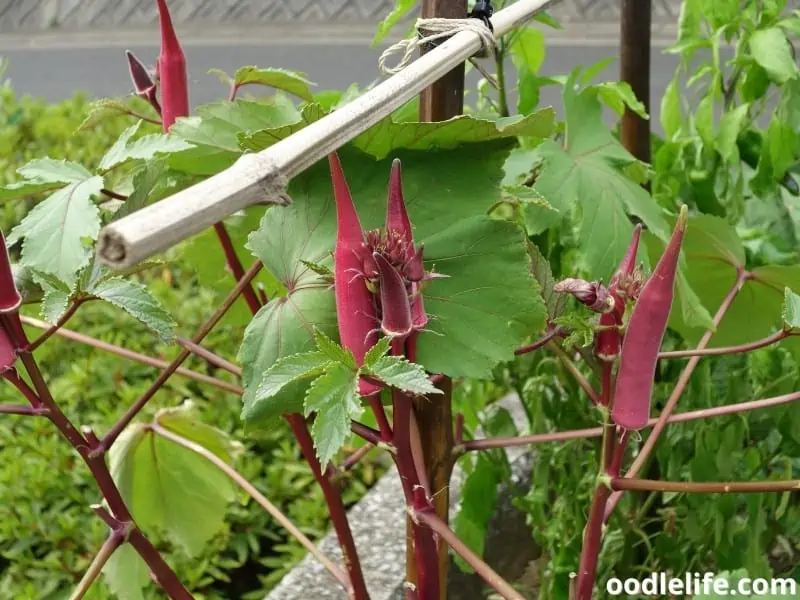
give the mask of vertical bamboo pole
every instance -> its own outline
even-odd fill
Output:
[[[414,408],[428,471],[427,475],[434,498],[434,506],[438,515],[445,523],[449,523],[449,486],[453,465],[453,427],[451,401],[452,393],[452,381],[446,379],[438,386],[445,394],[415,400]],[[465,74],[465,67],[462,63],[420,94],[420,121],[443,121],[463,113]],[[422,0],[422,18],[465,18],[467,13],[466,0]],[[440,600],[447,600],[448,545],[439,539],[439,566]],[[415,565],[409,542],[409,552],[407,556],[407,572],[409,581],[416,581]],[[409,539],[411,539],[409,522]]]
[[[650,70],[652,9],[651,0],[621,0],[620,79],[630,85],[637,98],[643,103],[649,115],[650,112]],[[643,119],[627,108],[621,123],[621,137],[623,145],[638,159],[649,163],[651,159],[650,128],[650,121]]]

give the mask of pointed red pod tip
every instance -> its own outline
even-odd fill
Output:
[[[2,232],[0,232],[0,313],[5,313],[17,310],[21,304],[22,300],[15,283],[10,260],[4,237]]]
[[[634,270],[636,263],[636,258],[640,241],[642,228],[642,224],[637,224],[634,229],[630,243],[614,277],[616,279],[623,275],[630,275]]]
[[[673,301],[678,262],[688,220],[687,207],[683,205],[670,240],[651,276],[642,289],[630,319],[621,349],[620,364],[615,389],[612,417],[617,425],[626,429],[638,430],[646,426],[649,416],[658,355],[666,330]]]
[[[386,230],[395,230],[405,234],[407,240],[411,243],[412,237],[412,228],[403,196],[402,183],[402,172],[401,161],[395,158],[392,163],[388,199],[387,203]]]
[[[161,48],[158,60],[158,76],[161,89],[162,123],[163,129],[166,133],[178,117],[189,116],[188,81],[185,56],[175,33],[170,14],[166,4],[165,0],[157,0],[161,35]]]
[[[403,338],[409,335],[413,329],[411,308],[405,284],[400,274],[389,262],[385,257],[378,253],[373,254],[379,272],[381,307],[382,313],[381,328],[384,334],[393,338]]]
[[[338,155],[334,151],[328,157],[337,213],[337,247],[345,243],[353,249],[358,249],[364,240],[364,232],[360,222],[350,190],[344,175]]]
[[[182,54],[182,50],[176,34],[174,28],[169,10],[165,0],[156,0],[159,17],[162,51],[167,50],[176,51]]]

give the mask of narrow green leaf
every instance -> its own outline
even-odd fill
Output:
[[[773,79],[779,83],[784,83],[788,80],[798,76],[798,67],[792,55],[790,43],[786,36],[785,32],[778,27],[771,27],[764,29],[759,29],[752,34],[749,39],[750,50],[755,61],[765,69]]]
[[[315,330],[315,341],[317,348],[331,360],[353,370],[357,370],[358,366],[353,355],[349,350],[344,348],[332,340],[320,330]]]
[[[391,339],[385,336],[380,338],[373,347],[369,349],[364,358],[364,364],[365,368],[370,368],[382,357],[388,352],[391,345]]]
[[[133,177],[133,191],[114,214],[113,219],[117,220],[142,208],[147,204],[151,194],[159,183],[165,170],[163,161],[148,161],[137,171]]]
[[[304,404],[304,415],[309,416],[313,411],[317,413],[312,429],[312,434],[319,459],[324,470],[331,459],[342,446],[350,434],[350,419],[358,418],[363,410],[357,392],[359,375],[341,364],[334,364],[327,372],[315,380],[309,387]]]
[[[682,123],[682,116],[680,102],[680,96],[676,79],[672,79],[669,83],[661,100],[660,117],[661,124],[665,132],[667,139],[672,139],[680,130]]]
[[[35,207],[11,232],[8,239],[9,245],[24,237],[21,263],[27,266],[53,274],[71,286],[75,280],[76,272],[89,261],[92,248],[85,243],[86,239],[96,240],[100,227],[98,208],[90,199],[103,188],[103,179],[99,176],[94,176],[86,180],[70,184],[54,193]]]
[[[454,518],[454,529],[459,538],[474,552],[479,556],[483,555],[485,538],[490,521],[495,514],[500,473],[493,463],[482,455],[478,456],[474,469],[467,477],[462,487],[461,500],[458,512]],[[464,560],[456,559],[458,564],[462,571],[472,573],[473,569]]]
[[[546,46],[543,32],[536,28],[525,27],[519,30],[515,33],[513,42],[511,46],[511,52],[512,58],[518,70],[525,69],[533,74],[537,74],[543,63],[546,55]]]
[[[737,139],[748,115],[749,108],[749,104],[745,103],[738,106],[732,110],[725,113],[720,122],[719,132],[716,139],[716,146],[717,150],[724,161],[730,161],[734,156]]]
[[[624,114],[626,106],[631,110],[644,119],[650,119],[644,104],[637,97],[628,83],[619,81],[621,82],[606,82],[593,86],[596,90],[601,100],[604,102],[620,116]]]
[[[245,66],[238,69],[234,79],[235,85],[239,86],[253,84],[268,86],[291,94],[309,102],[313,101],[313,97],[310,87],[317,85],[307,79],[304,74],[279,68],[259,68],[255,66]]]
[[[413,7],[417,4],[417,0],[396,0],[392,10],[378,25],[377,30],[372,42],[373,47],[381,41],[405,15],[409,13]]]
[[[91,294],[108,302],[124,310],[152,330],[165,341],[171,341],[174,337],[174,329],[176,325],[171,316],[151,294],[145,286],[119,277],[104,280],[87,290]]]
[[[287,386],[301,379],[307,379],[321,374],[328,365],[332,364],[329,356],[322,352],[307,352],[288,356],[278,359],[264,374],[255,394],[254,400],[256,404],[274,396]],[[256,405],[251,410],[258,410]]]
[[[370,374],[387,384],[403,391],[419,395],[436,394],[443,393],[433,385],[424,369],[421,365],[409,362],[405,358],[397,356],[383,356],[375,361],[373,365],[368,369]]]
[[[714,102],[713,93],[709,93],[701,99],[694,115],[694,122],[696,130],[705,144],[712,145],[714,140]]]
[[[549,263],[535,244],[529,243],[529,249],[532,262],[531,269],[534,276],[540,285],[542,297],[545,303],[550,319],[556,318],[562,315],[566,306],[567,296],[553,291],[553,287],[556,282]]]
[[[800,328],[800,296],[792,291],[789,287],[785,287],[785,295],[782,316],[784,324],[787,329],[795,329]]]
[[[123,100],[108,98],[99,100],[89,105],[89,113],[79,127],[77,131],[86,130],[110,118],[118,117],[122,115],[132,115],[132,108],[127,105]]]

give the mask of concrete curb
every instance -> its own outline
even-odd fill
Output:
[[[371,600],[404,600],[406,541],[405,507],[400,479],[393,466],[348,514]],[[346,595],[340,584],[312,557],[307,556],[293,568],[270,593],[264,600],[346,600]],[[492,523],[487,541],[487,561],[493,532],[500,555],[507,551],[509,515],[517,510],[510,503],[510,487],[500,493],[504,501],[499,504],[497,514],[507,523]],[[452,574],[449,597],[460,600],[479,598],[480,584],[473,575],[459,573],[456,566],[451,564]],[[506,453],[512,465],[513,477],[511,487],[529,485],[531,472],[531,461],[523,448],[511,448]],[[499,556],[492,565],[502,576],[517,577],[521,575],[519,563],[520,554],[527,565],[524,553],[516,553],[511,557]],[[518,427],[525,427],[526,419],[518,396],[511,394],[498,401],[497,405],[507,409]],[[451,516],[457,511],[464,475],[463,470],[457,466],[451,479],[450,492]],[[337,563],[342,564],[342,557],[334,532],[329,532],[318,545],[319,549]],[[524,516],[520,513],[511,525],[517,536],[521,531],[530,552],[537,553],[531,534],[525,534]]]

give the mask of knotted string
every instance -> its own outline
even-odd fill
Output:
[[[415,29],[419,32],[418,36],[401,40],[388,48],[382,53],[379,59],[379,68],[382,74],[392,75],[401,71],[410,63],[416,51],[423,46],[435,41],[445,39],[463,31],[471,31],[479,36],[484,50],[489,52],[493,56],[497,49],[497,41],[494,35],[485,22],[477,18],[452,19],[442,18],[417,19]],[[395,55],[402,53],[402,57],[399,63],[394,66],[387,65],[388,59]]]

